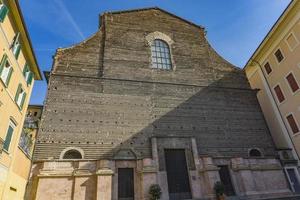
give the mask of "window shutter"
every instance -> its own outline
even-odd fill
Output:
[[[6,82],[6,86],[8,86],[9,83],[13,72],[13,68],[11,67],[9,72],[8,75]]]
[[[289,84],[289,85],[293,92],[296,92],[299,88],[299,86],[295,78],[291,72],[286,78]]]
[[[279,102],[281,103],[282,102],[286,99],[285,98],[279,85],[277,85],[274,89]]]
[[[2,72],[2,71],[7,60],[7,55],[5,55],[7,54],[3,55],[0,66],[0,76]]]
[[[23,76],[26,77],[26,72],[30,71],[29,70],[29,68],[27,64],[26,63],[23,69]]]
[[[15,58],[18,59],[20,53],[21,47],[21,45],[20,44],[16,44],[16,49],[14,53],[15,54]]]
[[[22,97],[22,100],[20,105],[20,109],[23,109],[23,106],[26,98],[26,94],[25,91]]]
[[[294,134],[299,132],[299,127],[298,127],[294,118],[292,114],[291,113],[288,117],[287,115],[287,119],[290,126],[292,130],[292,131]]]
[[[0,22],[3,22],[5,18],[8,13],[8,11],[9,11],[7,6],[6,5],[2,3],[0,6]]]
[[[20,83],[18,86],[18,87],[15,97],[15,102],[17,103],[21,89],[22,87]]]
[[[266,63],[264,66],[267,73],[268,74],[270,74],[272,71],[272,69],[269,63]]]
[[[28,78],[27,83],[29,86],[32,82],[33,76],[33,74],[30,70]]]
[[[5,140],[3,146],[3,150],[4,148],[7,152],[9,149],[10,144],[12,137],[13,131],[14,129],[10,126],[9,126]]]

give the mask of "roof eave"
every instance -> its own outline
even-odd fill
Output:
[[[243,69],[245,70],[249,66],[250,66],[251,61],[258,55],[261,50],[266,44],[268,42],[269,38],[271,38],[273,34],[276,30],[277,28],[284,19],[289,12],[294,6],[296,3],[296,1],[294,0],[292,0],[277,20],[273,25],[269,31],[261,42],[257,48],[246,63]]]
[[[28,43],[28,47],[27,52],[29,57],[32,57],[31,62],[31,64],[35,66],[31,66],[30,64],[30,66],[32,70],[35,75],[35,80],[42,80],[42,74],[38,65],[38,63],[35,54],[33,50],[33,46],[30,38],[29,33],[27,29],[25,21],[23,16],[21,10],[18,0],[14,0],[12,1],[8,1],[8,4],[12,7],[14,7],[13,11],[15,10],[16,12],[12,12],[12,15],[13,13],[15,19],[19,21],[22,24],[18,24],[16,21],[16,25],[18,29],[21,29],[20,32],[22,31],[25,37],[21,38],[26,41],[23,41],[27,43]]]

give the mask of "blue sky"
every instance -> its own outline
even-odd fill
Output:
[[[20,0],[21,7],[39,64],[41,71],[50,70],[52,65],[52,57],[58,47],[66,47],[79,42],[93,34],[98,30],[98,24],[99,14],[107,11],[122,10],[157,6],[188,20],[205,27],[207,32],[207,37],[210,43],[220,55],[238,67],[243,67],[246,62],[250,57],[269,30],[289,3],[291,0],[29,0]],[[47,86],[45,81],[36,81],[30,103],[33,104],[42,104],[46,94]]]

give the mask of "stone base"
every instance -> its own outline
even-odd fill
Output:
[[[155,161],[148,159],[143,160],[113,161],[75,161],[71,162],[67,161],[63,162],[50,161],[46,161],[42,164],[35,164],[32,179],[39,179],[35,183],[36,187],[30,187],[32,191],[28,192],[33,195],[29,199],[47,200],[52,199],[58,200],[63,199],[75,199],[118,200],[118,178],[117,168],[134,168],[134,186],[135,200],[145,200],[149,199],[148,193],[149,187],[153,184],[159,184],[162,189],[162,195],[161,200],[169,200],[167,175],[166,171],[159,171]],[[230,159],[215,159],[208,157],[201,157],[197,162],[196,170],[189,170],[191,194],[194,200],[204,200],[215,199],[214,187],[214,183],[220,180],[218,165],[222,165],[227,164],[230,168],[231,177],[236,196],[226,198],[231,200],[240,199],[252,199],[278,197],[286,196],[292,194],[290,191],[282,169],[278,160],[274,159],[261,159],[257,160],[253,159],[234,158]]]

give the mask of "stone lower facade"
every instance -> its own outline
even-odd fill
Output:
[[[31,195],[29,199],[48,200],[72,199],[77,200],[118,200],[118,168],[132,168],[134,172],[134,200],[149,199],[149,187],[153,184],[160,184],[162,191],[162,195],[161,200],[170,200],[168,189],[167,172],[158,170],[158,159],[144,159],[142,160],[110,160],[58,161],[53,161],[36,163],[33,167],[37,173],[34,179],[31,180],[30,185],[36,192]],[[200,156],[195,158],[196,168],[193,170],[188,170],[192,199],[215,199],[214,183],[220,180],[219,169],[218,165],[226,165],[230,166],[230,173],[235,193],[240,199],[256,199],[266,197],[274,197],[283,196],[291,194],[280,164],[277,159],[245,159],[241,158],[221,159],[215,159],[205,156]]]

